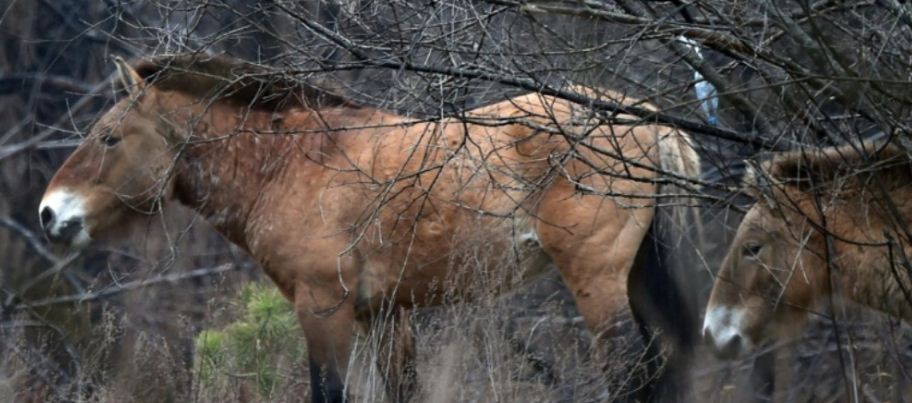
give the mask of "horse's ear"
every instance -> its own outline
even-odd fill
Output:
[[[122,87],[126,90],[132,99],[138,99],[145,88],[145,82],[138,72],[119,56],[115,56],[114,61]]]
[[[758,202],[764,201],[771,208],[775,208],[775,201],[773,198],[773,191],[771,178],[764,163],[751,159],[744,160],[746,168],[742,181],[742,188],[745,193],[753,198]]]

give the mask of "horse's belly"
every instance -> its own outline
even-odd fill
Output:
[[[385,245],[374,245],[368,250],[361,249],[362,265],[357,298],[360,305],[378,308],[383,301],[393,301],[400,306],[432,306],[448,302],[448,298],[470,300],[483,293],[497,293],[510,288],[519,282],[545,271],[550,261],[542,250],[534,233],[524,226],[490,220],[473,220],[472,225],[459,228],[447,228],[445,234],[442,227],[428,223],[432,230],[417,225],[415,236],[399,242],[388,241]]]

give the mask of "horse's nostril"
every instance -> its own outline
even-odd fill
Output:
[[[68,220],[59,224],[58,223],[59,233],[56,239],[69,241],[73,239],[76,234],[82,230],[83,225],[80,220]]]
[[[735,334],[728,340],[722,348],[722,355],[729,358],[738,356],[742,347],[742,340],[741,335]]]
[[[54,217],[54,213],[52,208],[45,206],[40,213],[40,219],[42,227],[47,230],[49,226],[53,221]]]

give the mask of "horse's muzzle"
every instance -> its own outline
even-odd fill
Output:
[[[704,334],[704,341],[711,349],[716,357],[725,360],[735,359],[741,355],[745,349],[743,338],[739,335],[735,334],[723,340],[716,340],[711,332],[705,331]]]
[[[742,355],[752,348],[752,343],[743,333],[743,312],[735,311],[722,307],[718,307],[713,309],[708,310],[704,323],[703,332],[704,341],[713,351],[718,358],[725,359],[734,359]]]
[[[46,237],[52,242],[62,244],[72,244],[75,239],[80,233],[84,231],[84,224],[82,218],[72,218],[62,222],[57,221],[53,210],[49,207],[44,207],[40,213],[41,223]]]
[[[90,239],[85,221],[85,211],[83,207],[82,199],[67,192],[53,192],[43,200],[39,209],[39,217],[42,228],[47,239],[52,242],[78,248],[84,247],[89,243]]]

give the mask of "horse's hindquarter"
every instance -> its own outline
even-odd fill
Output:
[[[604,141],[595,141],[594,149],[600,144],[615,148],[612,157],[598,151],[583,150],[577,159],[567,164],[566,175],[558,179],[544,192],[537,211],[536,229],[543,247],[561,270],[562,276],[574,295],[577,305],[592,330],[602,331],[628,307],[628,276],[635,257],[652,223],[655,213],[656,193],[654,164],[655,134],[651,126],[633,128],[614,128],[613,136],[618,143],[609,145],[612,132],[605,133]]]
[[[405,138],[390,137],[401,147],[411,159],[396,159],[392,166],[409,166],[404,172],[422,172],[417,181],[403,180],[400,207],[383,211],[381,223],[388,228],[405,222],[414,223],[414,230],[400,233],[409,249],[380,255],[390,257],[397,279],[415,277],[418,283],[445,276],[449,268],[476,273],[487,270],[477,259],[471,261],[477,266],[467,267],[460,258],[460,254],[513,251],[513,236],[535,231],[547,251],[557,262],[565,276],[577,276],[581,282],[612,273],[621,288],[626,287],[626,274],[653,217],[655,201],[654,167],[658,165],[657,126],[608,126],[595,123],[585,107],[531,94],[470,112],[465,119],[453,119],[442,125],[415,126],[399,133]],[[626,300],[626,289],[619,289],[611,299]],[[498,261],[503,256],[488,256],[488,261]],[[420,215],[414,222],[402,218]],[[406,259],[415,266],[401,265]],[[400,213],[411,208],[409,215]]]

